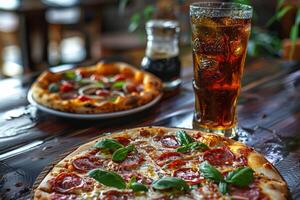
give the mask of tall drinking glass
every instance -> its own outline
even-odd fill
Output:
[[[220,3],[199,2],[190,5],[190,18],[192,30],[193,63],[194,67],[194,79],[193,84],[195,95],[195,110],[193,124],[194,128],[209,132],[221,133],[229,137],[234,137],[236,133],[237,117],[236,113],[237,101],[241,86],[241,81],[246,55],[247,47],[251,26],[252,10],[251,6],[235,3]]]

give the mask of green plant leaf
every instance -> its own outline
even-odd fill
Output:
[[[128,30],[129,32],[133,32],[137,30],[140,25],[141,21],[141,14],[139,13],[135,13],[130,19],[130,24],[129,22]]]
[[[299,25],[294,24],[291,29],[290,36],[290,40],[292,41],[293,45],[294,45],[298,37],[299,29]]]
[[[293,25],[290,33],[290,37],[291,41],[295,44],[296,41],[298,37],[299,32],[300,18],[300,6],[297,10],[297,12],[294,25]]]
[[[143,12],[144,17],[145,21],[148,21],[151,17],[154,12],[155,8],[153,5],[150,5],[146,6]]]
[[[128,153],[134,150],[135,149],[133,145],[130,145],[126,147],[120,148],[114,152],[112,156],[112,160],[116,162],[120,162],[126,159]]]
[[[181,146],[190,144],[190,143],[194,142],[194,139],[187,134],[184,130],[180,130],[176,132],[176,137],[178,138],[181,145]]]
[[[130,0],[120,0],[119,3],[118,7],[118,11],[120,14],[124,14],[126,7]]]
[[[254,178],[253,174],[254,172],[251,168],[247,167],[242,167],[237,169],[236,169],[233,171],[229,172],[225,179],[226,182],[232,184],[236,186],[243,187],[247,186],[251,183],[253,182]]]
[[[272,18],[269,18],[271,19],[267,22],[266,26],[270,26],[271,25],[277,20],[281,19],[292,7],[290,6],[286,6],[281,8],[276,13]]]
[[[220,181],[222,182],[219,182],[218,188],[221,193],[225,195],[227,192],[228,194],[228,184],[226,182]]]
[[[285,1],[286,0],[277,0],[277,3],[276,10],[279,10],[282,6]]]
[[[297,10],[297,12],[295,20],[295,24],[300,25],[300,6]]]
[[[113,187],[119,189],[126,189],[126,184],[122,177],[119,175],[113,172],[101,170],[102,169],[95,169],[88,172],[88,176],[94,179],[100,183],[106,186]]]
[[[290,39],[292,43],[292,47],[289,53],[289,57],[291,60],[294,53],[296,44],[296,43],[299,33],[300,17],[300,6],[297,10],[297,12],[294,25],[292,27],[290,33]]]
[[[220,172],[214,167],[207,162],[209,161],[205,161],[200,164],[200,169],[201,175],[208,179],[218,182],[224,181],[223,180],[223,178]]]
[[[152,187],[157,190],[175,189],[181,191],[188,191],[189,189],[189,187],[187,183],[183,180],[179,178],[175,177],[164,177],[160,179],[155,181],[152,183]]]
[[[103,148],[115,151],[116,150],[124,147],[123,145],[116,140],[112,139],[104,139],[102,140],[97,142],[94,146],[97,148]]]

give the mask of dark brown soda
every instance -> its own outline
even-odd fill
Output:
[[[217,17],[213,18],[209,17],[191,17],[192,31],[193,54],[194,72],[194,86],[196,102],[195,107],[195,119],[201,128],[223,130],[233,128],[236,124],[236,114],[237,98],[239,94],[246,54],[247,44],[250,32],[251,23],[251,19],[235,19],[227,17]]]
[[[180,78],[180,74],[181,64],[179,57],[180,56],[172,56],[174,57],[164,58],[156,58],[144,57],[141,67],[142,69],[151,73],[152,73],[158,77],[164,82],[169,82]]]

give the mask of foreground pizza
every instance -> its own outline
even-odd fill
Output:
[[[199,131],[157,127],[148,127],[127,130],[99,138],[80,147],[56,165],[35,190],[34,199],[50,199],[54,200],[77,199],[105,199],[109,200],[144,199],[162,200],[173,199],[247,199],[252,200],[287,199],[287,185],[271,164],[261,155],[241,143],[217,135],[199,132]]]
[[[107,64],[103,63],[98,63],[97,65],[88,67],[83,67],[58,73],[54,73],[47,71],[42,74],[33,85],[31,89],[34,100],[40,104],[50,108],[66,112],[79,113],[99,113],[112,112],[131,109],[148,103],[161,94],[161,81],[157,78],[149,73],[138,70],[124,63],[111,63]]]

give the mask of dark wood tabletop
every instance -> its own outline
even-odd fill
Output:
[[[192,82],[192,67],[185,67],[182,76],[183,82],[180,90],[168,94],[156,105],[150,109],[130,116],[107,120],[97,120],[91,121],[60,118],[37,110],[34,106],[30,106],[26,98],[27,92],[35,76],[31,76],[20,79],[8,79],[0,81],[0,199],[19,199],[28,198],[33,184],[36,178],[46,165],[52,162],[65,152],[104,133],[126,128],[150,125],[191,128],[194,105]],[[243,86],[238,107],[240,140],[253,147],[267,157],[277,168],[287,182],[291,193],[294,199],[300,199],[300,64],[270,59],[257,59],[247,63],[243,80]]]

